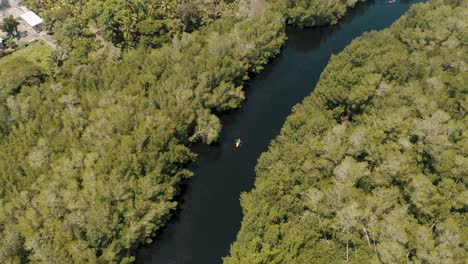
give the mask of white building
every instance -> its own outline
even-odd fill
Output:
[[[37,14],[32,11],[28,11],[26,12],[20,16],[22,20],[23,20],[31,27],[35,30],[40,32],[43,21]]]

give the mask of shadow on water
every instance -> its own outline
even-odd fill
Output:
[[[199,155],[197,161],[188,168],[194,172],[194,176],[183,185],[181,194],[177,199],[179,207],[165,228],[158,232],[154,243],[141,247],[137,253],[137,263],[186,264],[204,264],[221,263],[223,257],[229,253],[230,244],[234,241],[241,224],[242,216],[239,199],[241,192],[249,191],[254,185],[256,162],[261,153],[267,150],[268,144],[279,132],[292,107],[312,92],[331,55],[339,52],[354,39],[366,31],[382,29],[389,26],[397,19],[414,3],[423,1],[402,2],[389,5],[387,1],[377,0],[359,4],[353,9],[335,26],[303,30],[291,28],[287,30],[289,38],[280,56],[267,65],[262,73],[254,77],[246,85],[246,100],[240,109],[221,116],[223,128],[219,143],[211,146],[196,143],[192,147],[193,151]],[[234,147],[235,138],[241,138],[244,144],[239,148]]]
[[[305,53],[317,48],[323,43],[327,41],[328,37],[334,34],[340,30],[343,25],[349,24],[356,18],[364,15],[367,9],[365,8],[375,4],[375,0],[371,0],[364,2],[358,2],[353,10],[348,12],[340,19],[338,23],[334,25],[308,29],[303,29],[295,27],[288,27],[287,31],[288,39],[288,47],[292,48],[298,51]],[[307,34],[303,34],[304,30],[309,32]]]

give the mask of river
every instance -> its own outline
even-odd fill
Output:
[[[222,258],[229,253],[230,244],[234,241],[240,227],[242,216],[239,199],[241,192],[249,191],[253,187],[255,176],[254,169],[259,155],[267,149],[269,143],[279,132],[292,107],[312,92],[331,55],[338,53],[355,38],[367,31],[384,29],[405,13],[412,4],[424,1],[403,1],[388,5],[387,1],[377,0],[359,4],[353,9],[335,26],[301,30],[300,29],[287,28],[288,40],[280,56],[265,67],[264,71],[246,84],[246,100],[239,110],[229,113],[222,117],[223,129],[219,144],[210,146],[199,144],[193,146],[193,150],[199,155],[197,161],[189,167],[195,174],[188,182],[180,199],[179,208],[169,223],[157,236],[154,243],[141,247],[137,253],[137,263],[182,264],[211,264],[222,263]],[[243,144],[237,150],[233,145],[236,138],[242,138]]]

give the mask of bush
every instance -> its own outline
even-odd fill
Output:
[[[5,42],[6,46],[10,48],[15,48],[17,45],[15,41],[11,38],[8,38]]]

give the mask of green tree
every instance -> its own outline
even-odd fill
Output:
[[[438,0],[415,6],[399,20],[386,30],[364,34],[331,59],[312,94],[296,107],[288,118],[280,134],[271,144],[268,151],[260,156],[256,170],[255,189],[242,195],[243,220],[241,229],[224,262],[228,264],[245,263],[464,263],[466,258],[464,229],[466,229],[466,210],[460,201],[466,197],[466,179],[462,175],[466,168],[466,108],[462,107],[467,96],[457,93],[466,89],[466,68],[455,70],[448,65],[463,65],[468,48],[460,43],[465,36],[466,26],[454,27],[448,26],[466,20],[464,6],[452,1]],[[345,114],[352,115],[348,120],[339,118]],[[305,1],[296,1],[297,6],[306,5]]]
[[[53,30],[60,51],[51,55],[51,77],[18,61],[18,66],[31,76],[13,73],[0,80],[7,83],[8,89],[0,89],[2,104],[0,115],[6,126],[0,138],[0,262],[89,263],[126,263],[134,261],[135,248],[152,240],[158,230],[165,224],[176,207],[180,184],[194,174],[184,167],[196,158],[187,146],[193,141],[215,142],[221,129],[220,120],[215,114],[239,107],[244,97],[244,84],[251,74],[259,72],[270,59],[278,54],[285,39],[284,10],[274,9],[274,3],[247,0],[205,1],[154,0],[50,1],[23,0],[29,7],[43,15],[47,29]],[[340,237],[340,243],[332,244],[324,243],[318,248],[308,247],[310,253],[340,251],[356,243],[356,219],[343,231],[344,224],[335,228],[326,225],[306,234],[297,230],[290,233],[281,225],[286,222],[287,206],[298,203],[312,210],[331,212],[326,208],[351,208],[360,211],[346,202],[354,198],[363,199],[357,188],[343,196],[334,189],[315,194],[311,188],[302,188],[273,207],[263,207],[268,222],[275,224],[267,230],[264,241],[255,240],[263,249],[262,261],[270,261],[269,249],[283,237],[297,244],[333,233]],[[354,174],[364,172],[366,161],[347,153],[346,124],[338,124],[328,136],[327,149],[309,148],[313,155],[305,159],[300,150],[310,150],[305,144],[286,160],[287,164],[300,160],[305,162],[294,166],[295,171],[302,170],[318,175],[323,172],[332,172],[343,156],[349,156],[343,167],[350,166]],[[326,132],[331,115],[317,108],[312,111],[319,118],[305,130],[320,134]],[[360,177],[344,174],[337,169],[337,179],[344,177],[343,186],[360,181]],[[284,190],[272,194],[278,199],[296,183],[296,179],[288,174]],[[312,219],[324,219],[322,215],[313,212],[304,214],[302,227],[310,226]],[[328,156],[319,164],[314,164],[315,157],[324,153]],[[282,163],[266,162],[262,165],[281,169]],[[327,197],[336,197],[341,200],[336,205]],[[320,198],[326,205],[310,205]],[[373,225],[369,223],[369,234],[374,235]],[[338,259],[337,255],[329,257],[330,261]],[[362,150],[374,144],[363,144]],[[299,254],[300,246],[292,249]],[[283,253],[278,259],[288,259]]]
[[[11,38],[8,38],[5,42],[6,46],[10,48],[15,48],[17,45],[15,40]]]
[[[3,21],[0,25],[0,29],[1,29],[9,34],[9,35],[14,36],[16,35],[18,28],[19,22],[14,19],[12,15],[9,16],[4,18],[3,17]]]

